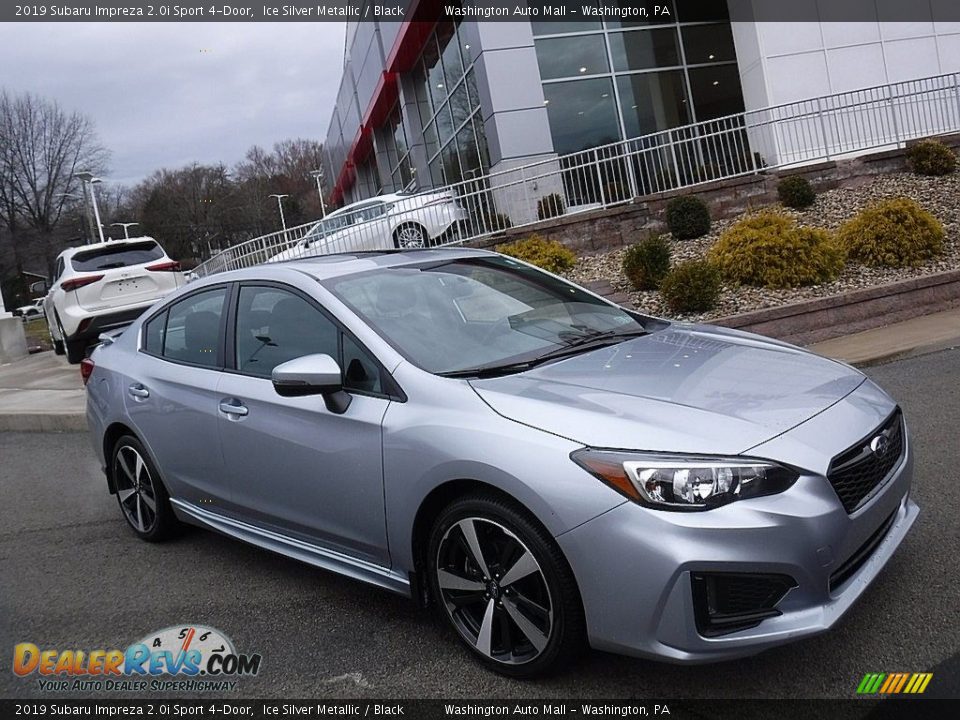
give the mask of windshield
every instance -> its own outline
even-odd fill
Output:
[[[324,281],[325,286],[350,307],[409,360],[426,370],[440,375],[523,362],[563,348],[571,348],[599,334],[641,333],[644,329],[634,317],[579,288],[505,257],[459,259],[419,266],[390,267]]]

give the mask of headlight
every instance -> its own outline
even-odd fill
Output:
[[[737,457],[711,457],[650,454],[600,450],[586,448],[571,453],[571,458],[586,470],[630,499],[651,507],[675,510],[701,510],[719,506],[738,499],[763,496],[782,492],[791,486],[799,476],[797,472],[768,461]]]

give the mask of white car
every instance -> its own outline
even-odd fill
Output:
[[[394,248],[423,248],[443,241],[445,237],[457,231],[459,224],[468,217],[465,211],[457,202],[455,195],[448,190],[414,195],[402,193],[387,194],[350,204],[331,213],[315,225],[293,246],[271,258],[268,263],[324,254],[365,250],[378,250]]]
[[[13,310],[12,315],[22,317],[25,321],[29,319],[40,317],[43,313],[43,306],[44,298],[39,298],[28,304],[19,307]]]
[[[157,300],[185,284],[179,262],[172,260],[152,237],[138,237],[70,248],[58,255],[51,288],[44,300],[44,308],[56,354],[66,353],[69,363],[79,363],[84,357],[86,349],[104,331],[129,324]]]

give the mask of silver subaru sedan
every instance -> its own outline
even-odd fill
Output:
[[[740,657],[830,629],[878,575],[918,516],[910,491],[913,460],[905,420],[895,401],[856,369],[776,341],[717,327],[673,323],[632,312],[523,262],[480,250],[436,249],[331,255],[223,273],[195,282],[157,304],[118,336],[108,337],[84,363],[89,426],[110,489],[134,534],[149,542],[169,538],[182,523],[192,523],[403,595],[440,612],[469,651],[496,672],[530,677],[559,667],[586,647],[677,662],[710,662]]]

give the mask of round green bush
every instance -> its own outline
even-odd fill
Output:
[[[737,283],[772,288],[788,288],[830,281],[838,276],[844,265],[843,253],[828,232],[821,229],[798,227],[795,220],[788,216],[774,211],[764,211],[744,218],[727,229],[708,252],[708,258],[717,266],[724,278]]]
[[[668,307],[673,311],[679,313],[702,313],[713,309],[718,302],[722,285],[720,273],[714,265],[707,261],[696,260],[680,263],[664,277],[661,283],[660,292]]]
[[[663,236],[653,235],[648,238],[628,248],[623,258],[622,269],[625,276],[634,288],[638,290],[654,290],[658,288],[663,278],[670,270],[671,251],[669,243]]]
[[[945,233],[943,226],[933,215],[925,210],[915,201],[906,197],[898,197],[878,203],[867,208],[841,226],[838,235],[839,243],[849,258],[868,266],[883,266],[892,267],[917,266],[942,253]]]
[[[685,240],[698,238],[704,236],[710,231],[711,221],[708,207],[704,201],[695,196],[681,196],[668,201],[666,209],[666,220],[669,231],[677,240]]]
[[[816,195],[811,185],[807,179],[798,175],[783,178],[778,184],[777,190],[779,199],[784,206],[796,209],[804,209],[814,204]]]
[[[576,264],[577,258],[575,253],[558,241],[545,239],[539,235],[533,235],[527,238],[507,244],[500,245],[495,248],[496,252],[516,258],[532,264],[553,273],[559,273],[570,269]]]
[[[907,151],[908,162],[912,171],[917,174],[928,176],[943,176],[954,172],[957,164],[957,159],[954,151],[942,143],[934,140],[923,140],[910,147]]]

